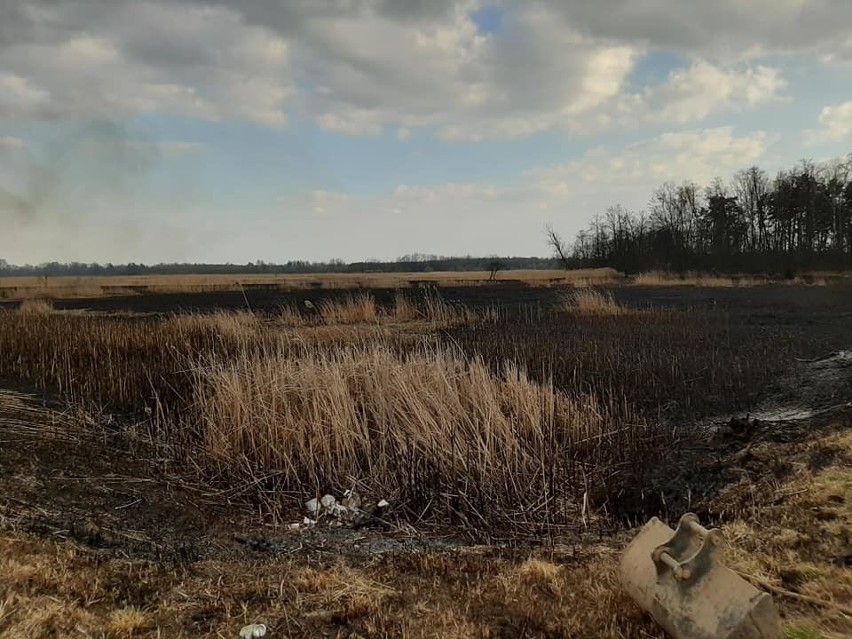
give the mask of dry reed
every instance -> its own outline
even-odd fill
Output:
[[[31,299],[27,299],[22,301],[18,307],[18,313],[25,315],[40,315],[53,313],[54,309],[53,303],[51,300],[42,298],[35,298]]]
[[[330,325],[343,324],[370,323],[378,321],[379,317],[379,310],[375,300],[371,294],[364,292],[350,295],[341,300],[323,300],[318,306],[319,315],[323,322]]]
[[[618,303],[610,292],[587,288],[579,288],[562,297],[560,306],[563,310],[584,315],[605,316],[617,316],[626,314],[631,311]]]
[[[403,355],[382,342],[333,350],[281,342],[261,353],[249,349],[225,360],[213,356],[193,367],[194,400],[192,422],[199,427],[203,450],[213,469],[233,482],[274,477],[277,491],[342,491],[356,482],[371,492],[410,504],[414,509],[431,505],[430,512],[475,513],[486,521],[501,520],[503,508],[523,510],[541,500],[550,505],[552,518],[577,505],[581,468],[603,488],[609,470],[632,454],[644,425],[624,407],[587,396],[569,397],[555,390],[551,384],[532,382],[523,371],[509,364],[497,375],[476,358],[469,360],[447,348],[423,347]]]

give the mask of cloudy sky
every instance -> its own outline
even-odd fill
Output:
[[[612,203],[642,209],[655,185],[667,180],[706,182],[756,163],[772,172],[804,158],[822,160],[852,152],[852,2],[846,0],[331,0],[0,0],[0,257],[16,263],[62,260],[127,262],[393,258],[408,253],[546,255],[543,228],[548,221],[568,237]]]

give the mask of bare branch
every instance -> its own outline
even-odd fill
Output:
[[[546,232],[548,245],[553,249],[555,256],[559,258],[566,270],[571,270],[571,266],[567,254],[567,249],[560,235],[553,229],[552,225],[548,224],[545,229]]]

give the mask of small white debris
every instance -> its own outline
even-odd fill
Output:
[[[344,494],[344,498],[342,501],[342,505],[351,510],[358,510],[361,505],[361,501],[360,497],[357,492],[353,489],[348,489]]]
[[[317,514],[321,507],[319,500],[313,497],[312,499],[305,503],[305,509],[310,513]]]
[[[336,517],[340,517],[345,515],[349,512],[349,508],[343,505],[339,504],[335,504],[330,507],[329,511],[332,515]]]
[[[250,639],[264,637],[267,631],[267,627],[263,623],[259,624],[250,624],[243,627],[240,631],[239,636],[243,639]]]
[[[336,504],[336,498],[331,495],[327,494],[322,497],[321,502],[322,507],[330,511]]]
[[[288,530],[299,530],[303,524],[298,522],[294,522],[287,525]]]
[[[389,506],[390,504],[387,500],[383,499],[377,503],[377,507],[380,508],[385,508]]]
[[[303,525],[308,526],[312,526],[316,524],[317,520],[312,519],[308,517],[304,517],[303,524]]]

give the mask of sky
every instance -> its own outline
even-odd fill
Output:
[[[550,223],[567,239],[614,203],[640,211],[661,182],[692,180],[703,186],[756,163],[771,174],[806,158],[818,162],[852,153],[852,1],[843,0],[228,0],[0,0],[0,258],[12,263],[67,261],[126,263],[392,259],[410,253],[450,255],[547,255],[544,227]]]

